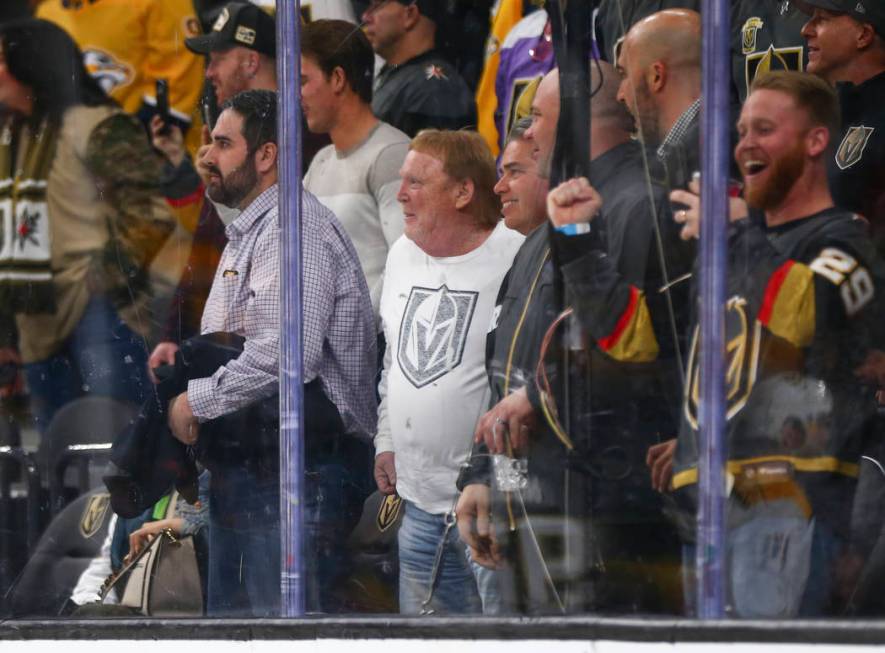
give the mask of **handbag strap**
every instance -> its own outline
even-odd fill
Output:
[[[177,506],[180,499],[179,491],[174,490],[168,495],[169,499],[164,513],[161,517],[157,517],[158,520],[163,518],[167,519],[175,517],[177,514]]]
[[[109,575],[102,585],[100,592],[100,603],[104,603],[107,596],[110,592],[117,584],[149,551],[151,551],[163,536],[167,537],[172,541],[176,540],[171,531],[172,530],[168,528],[155,535],[143,549],[118,572],[114,574]]]

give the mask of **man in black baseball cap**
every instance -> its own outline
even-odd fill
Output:
[[[877,59],[883,59],[885,51],[885,4],[881,0],[794,0],[795,5],[810,17],[801,31],[807,42],[808,58],[807,70],[833,83],[844,81],[860,82],[870,76],[865,69]]]
[[[813,15],[817,9],[836,14],[844,14],[850,16],[860,23],[869,23],[880,37],[885,38],[885,5],[879,0],[793,0],[793,4],[806,14]]]
[[[275,65],[276,47],[275,20],[258,6],[245,2],[231,2],[222,8],[209,33],[186,39],[185,44],[191,51],[208,56],[206,76],[214,88],[219,106],[238,92],[256,89],[276,89]]]
[[[210,33],[186,39],[186,45],[192,51],[199,54],[209,54],[210,52],[224,50],[239,46],[246,47],[273,58],[276,56],[275,23],[271,16],[256,5],[245,2],[232,2],[224,6],[214,22]]]
[[[880,254],[885,253],[885,111],[881,102],[885,94],[885,3],[881,0],[794,0],[795,4],[810,17],[801,32],[807,43],[808,59],[807,70],[835,85],[839,97],[842,123],[839,135],[834,140],[835,153],[830,154],[828,172],[829,183],[837,206],[855,211],[868,220]]]
[[[455,129],[475,124],[476,116],[473,94],[455,68],[438,49],[437,38],[445,13],[443,0],[372,0],[362,17],[364,31],[374,50],[385,62],[376,79],[372,107],[376,117],[413,137],[424,128]]]

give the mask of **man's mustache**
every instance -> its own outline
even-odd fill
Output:
[[[220,170],[215,166],[210,164],[209,163],[206,167],[206,168],[209,174],[215,175],[219,177],[222,177]]]

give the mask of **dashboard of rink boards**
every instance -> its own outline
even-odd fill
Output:
[[[143,653],[156,653],[158,645],[167,650],[179,643],[190,650],[217,653],[363,653],[647,653],[664,652],[709,653],[757,653],[761,650],[789,653],[815,653],[861,653],[865,651],[881,651],[885,641],[885,621],[802,621],[780,622],[666,620],[662,619],[618,619],[583,617],[505,618],[405,617],[383,616],[344,618],[310,617],[289,620],[153,619],[57,620],[11,620],[0,622],[0,652],[5,653],[58,651],[62,645],[65,653]]]

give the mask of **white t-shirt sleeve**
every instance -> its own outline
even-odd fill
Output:
[[[103,583],[112,572],[110,550],[117,519],[115,514],[110,517],[108,525],[108,533],[97,556],[92,559],[86,569],[81,574],[71,595],[71,601],[79,606],[100,601],[100,593]],[[111,605],[117,603],[115,592],[110,592],[103,603]]]
[[[380,152],[369,170],[368,179],[369,188],[377,204],[380,224],[385,239],[389,248],[402,235],[404,228],[404,220],[401,206],[397,200],[397,196],[400,185],[399,171],[408,151],[408,142],[389,144]]]

